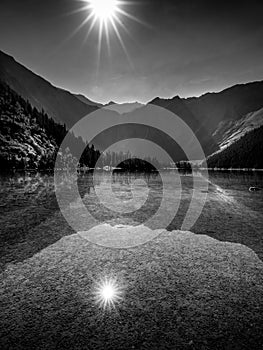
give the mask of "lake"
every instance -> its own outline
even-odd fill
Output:
[[[60,213],[54,191],[53,175],[36,173],[29,174],[1,175],[0,180],[1,212],[0,216],[1,234],[1,266],[3,267],[10,262],[22,261],[64,236],[75,233]],[[205,234],[222,241],[235,242],[243,244],[254,250],[263,261],[263,191],[253,192],[248,191],[250,186],[257,186],[263,188],[263,172],[210,172],[208,190],[206,202],[199,218],[190,230],[197,234]],[[161,178],[156,174],[138,174],[114,173],[112,185],[120,200],[132,198],[130,184],[135,180],[142,180],[148,188],[148,198],[142,207],[134,212],[122,213],[109,209],[99,202],[91,174],[84,174],[79,176],[78,183],[79,191],[88,210],[101,223],[136,225],[146,222],[158,209],[163,195],[163,186]],[[191,174],[180,174],[180,183],[176,183],[182,190],[180,197],[176,202],[180,201],[177,213],[172,221],[164,214],[158,218],[155,228],[180,229],[192,197],[193,179]],[[103,180],[110,180],[109,173],[104,172],[99,174],[95,185],[99,187]],[[172,183],[173,173],[167,172],[164,176],[164,180],[168,185]],[[174,205],[174,193],[171,188],[170,196],[171,206]],[[204,180],[201,173],[193,173],[196,178]],[[109,196],[108,201],[112,201]]]
[[[191,229],[192,233],[171,230],[180,229],[190,205],[193,192],[193,177],[189,174],[180,174],[174,183],[174,173],[164,172],[162,180],[158,174],[131,174],[116,172],[112,178],[106,173],[99,173],[94,182],[91,174],[79,175],[78,186],[82,200],[73,197],[62,173],[61,178],[62,202],[69,203],[70,209],[80,228],[92,232],[91,226],[104,228],[97,233],[113,232],[116,227],[122,232],[124,228],[137,237],[145,232],[147,224],[153,229],[167,229],[148,241],[128,249],[111,249],[91,242],[75,232],[61,213],[55,196],[53,176],[46,174],[21,174],[0,176],[1,210],[0,223],[1,227],[0,320],[0,349],[67,349],[76,350],[171,349],[261,349],[263,345],[263,242],[262,238],[263,216],[263,191],[249,192],[249,186],[263,187],[262,173],[212,172],[207,180],[202,173],[194,173],[194,179],[200,190],[192,211],[193,216],[202,209],[202,196],[207,195],[203,210]],[[92,215],[89,222],[80,205],[82,202]],[[159,215],[160,204],[165,196],[165,210]],[[173,205],[178,206],[174,217],[169,216]],[[110,179],[112,192],[105,185]],[[78,222],[82,215],[86,219],[82,222]],[[109,294],[113,294],[113,300],[107,299]],[[149,225],[149,217],[155,218]],[[226,242],[243,243],[234,245]]]

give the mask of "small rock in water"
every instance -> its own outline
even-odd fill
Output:
[[[253,192],[256,191],[260,191],[261,189],[262,188],[252,186],[253,187],[248,188],[250,189],[248,190]]]

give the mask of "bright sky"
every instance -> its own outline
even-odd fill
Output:
[[[94,100],[103,103],[113,100],[117,102],[134,101],[146,102],[157,96],[168,97],[178,95],[182,97],[198,95],[208,91],[217,91],[237,83],[263,79],[263,27],[262,22],[263,2],[251,0],[247,1],[173,0],[122,0],[118,7],[126,14],[117,13],[118,18],[126,26],[126,31],[116,19],[115,23],[125,49],[122,46],[113,26],[109,23],[108,28],[109,52],[105,31],[102,32],[100,55],[98,53],[99,21],[95,22],[88,38],[86,37],[92,22],[92,17],[75,35],[71,35],[90,14],[92,9],[77,10],[88,5],[88,1],[78,0],[2,0],[0,6],[0,49],[13,56],[18,61],[56,85],[77,93],[81,93]]]

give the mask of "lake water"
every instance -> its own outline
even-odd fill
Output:
[[[81,229],[89,231],[96,221],[95,237],[104,238],[110,231],[108,243],[114,241],[116,230],[119,234],[130,232],[132,237],[141,237],[149,228],[133,227],[141,224],[155,228],[180,229],[193,203],[190,220],[202,210],[202,197],[207,196],[203,210],[189,233],[163,231],[148,242],[128,249],[110,249],[87,241],[70,226],[59,208],[54,189],[53,176],[41,174],[19,174],[1,177],[0,254],[1,271],[0,276],[0,349],[112,349],[116,350],[131,349],[258,349],[263,347],[263,265],[253,252],[240,245],[226,244],[218,241],[237,242],[252,248],[263,261],[263,191],[249,192],[249,186],[263,187],[262,173],[211,173],[208,179],[199,173],[181,175],[165,172],[162,180],[158,174],[133,174],[115,173],[111,179],[107,172],[99,174],[94,182],[90,173],[78,177],[79,198],[70,192],[72,185],[62,173],[58,178],[58,193],[62,195],[62,210],[69,211],[75,224]],[[104,287],[109,283],[114,286],[120,298],[103,308]],[[191,201],[193,193],[193,182],[197,187],[195,202]],[[83,211],[83,202],[90,215],[90,221]],[[159,216],[159,210],[165,197],[164,209]],[[110,179],[111,183],[110,189],[105,185]],[[169,216],[175,210],[174,217]]]
[[[28,174],[4,175],[0,177],[0,191],[1,201],[0,205],[1,247],[1,267],[11,262],[22,261],[66,235],[75,233],[60,212],[54,191],[53,175],[39,174]],[[206,201],[205,205],[200,216],[191,229],[195,234],[205,234],[222,241],[242,243],[254,250],[263,261],[263,191],[253,192],[248,191],[250,186],[263,187],[263,173],[259,172],[248,173],[238,172],[211,172],[209,176],[209,183]],[[78,182],[79,191],[84,203],[92,215],[101,223],[136,225],[144,223],[158,211],[163,195],[163,184],[159,175],[153,174],[137,174],[115,173],[112,182],[113,189],[120,200],[132,198],[131,183],[135,180],[143,180],[149,190],[147,200],[141,208],[132,212],[120,213],[118,209],[112,211],[101,204],[95,191],[91,173],[80,176]],[[165,214],[158,218],[155,228],[165,228],[169,230],[180,229],[192,197],[193,179],[191,174],[181,174],[180,178],[182,191],[178,210],[174,218],[171,222]],[[100,174],[95,185],[99,188],[105,178],[109,180],[109,172]],[[167,172],[164,179],[167,184],[172,184],[172,174]],[[174,194],[172,187],[168,204],[174,205]],[[193,175],[202,181],[206,181],[199,172]]]

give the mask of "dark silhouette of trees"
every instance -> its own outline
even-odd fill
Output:
[[[145,160],[137,158],[131,158],[124,161],[119,164],[119,167],[123,170],[131,172],[148,172],[157,171],[157,168],[153,164],[152,162],[149,162]]]
[[[263,142],[262,144],[263,136],[263,126],[262,126],[251,131],[246,134],[241,138],[222,151],[211,156],[207,159],[207,163],[208,167],[213,168],[228,168],[263,169]]]
[[[59,124],[47,115],[44,110],[38,111],[37,108],[31,106],[30,102],[25,100],[14,91],[5,83],[0,80],[0,166],[2,170],[13,169],[38,169],[45,170],[54,168],[57,152],[64,138],[68,132],[66,125]],[[74,158],[79,150],[85,149],[84,153],[80,159],[86,166],[93,166],[100,154],[94,147],[87,144],[79,137],[71,133],[69,135],[71,147],[69,151]]]

